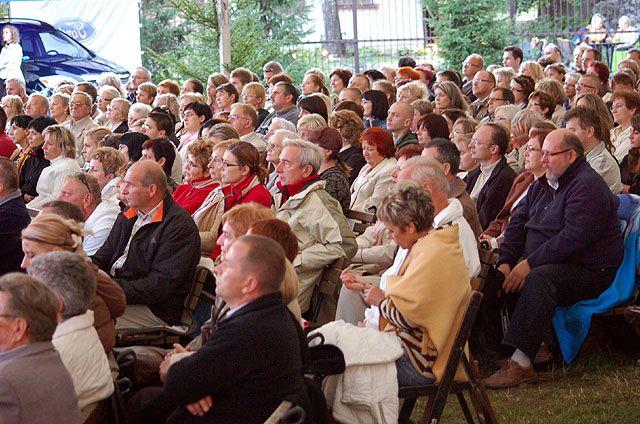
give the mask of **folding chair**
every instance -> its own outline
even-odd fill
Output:
[[[468,423],[475,423],[474,418],[469,408],[463,393],[465,391],[469,392],[479,423],[497,423],[497,419],[481,382],[474,362],[470,362],[464,351],[474,320],[482,299],[482,294],[475,290],[469,298],[461,325],[457,332],[450,356],[447,362],[444,374],[439,384],[433,384],[422,386],[400,387],[398,396],[406,401],[400,410],[399,423],[409,423],[411,414],[415,405],[417,398],[428,396],[428,400],[420,423],[439,424],[449,393],[456,394],[464,415]],[[454,378],[460,363],[467,376],[468,381],[455,383]]]
[[[165,347],[164,346],[170,347],[175,343],[184,343],[190,341],[196,330],[197,324],[194,318],[194,312],[201,297],[204,285],[210,272],[207,268],[199,266],[196,269],[195,277],[189,293],[186,297],[181,322],[179,326],[164,327],[153,327],[138,329],[132,329],[118,330],[116,336],[116,346],[121,347],[140,345]]]
[[[490,268],[494,266],[497,260],[498,255],[496,250],[492,250],[487,242],[483,241],[479,246],[478,250],[481,267],[480,272],[477,277],[474,277],[471,282],[472,289],[482,292],[483,287],[486,280],[488,276]]]
[[[306,320],[313,322],[317,322],[323,303],[327,299],[334,299],[337,301],[342,284],[340,277],[341,272],[348,266],[349,262],[346,258],[339,258],[326,267],[320,280],[315,286],[311,299],[309,309],[304,315]]]
[[[344,212],[346,218],[353,221],[353,231],[358,235],[362,234],[369,226],[373,225],[376,221],[376,217],[374,213],[370,213],[358,211],[351,210],[349,209]]]

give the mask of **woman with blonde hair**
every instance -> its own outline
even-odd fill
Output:
[[[329,92],[322,77],[315,73],[307,73],[304,77],[302,81],[301,87],[301,91],[303,95],[309,95],[313,93],[322,93],[329,96]]]
[[[434,84],[435,106],[436,113],[439,113],[444,110],[452,108],[461,110],[466,113],[469,109],[468,105],[460,89],[457,84],[451,81],[445,81]]]
[[[300,138],[307,140],[307,135],[312,131],[327,127],[327,123],[323,117],[318,114],[307,114],[309,115],[304,115],[298,120],[297,127],[298,134],[300,135]]]
[[[76,150],[75,139],[73,135],[67,128],[60,125],[53,125],[44,129],[42,133],[44,140],[43,148],[44,152],[44,157],[50,161],[50,165],[43,170],[36,186],[36,191],[38,195],[28,203],[29,208],[35,209],[39,210],[46,202],[56,199],[67,176],[82,172],[76,160]]]
[[[240,97],[242,103],[251,105],[255,107],[258,114],[258,121],[256,128],[260,126],[269,113],[265,108],[266,98],[266,92],[262,84],[255,82],[250,82],[243,87]]]
[[[15,95],[7,95],[1,98],[1,103],[2,107],[6,113],[8,122],[15,116],[24,114],[24,104],[22,100],[19,96]]]
[[[82,149],[81,154],[85,161],[85,164],[83,168],[84,172],[88,170],[90,166],[90,162],[96,149],[100,146],[103,138],[113,133],[108,128],[104,127],[96,127],[85,132],[84,136]]]
[[[128,116],[131,104],[127,99],[121,98],[114,98],[107,107],[107,114],[108,120],[105,126],[113,132],[113,133],[122,134],[128,131]]]
[[[424,100],[428,99],[429,95],[429,91],[428,87],[419,81],[413,81],[400,86],[397,90],[397,101],[404,102],[410,104],[417,100]]]
[[[216,93],[217,88],[223,84],[228,83],[229,79],[225,75],[221,73],[213,73],[208,76],[206,85],[207,103],[211,108],[213,113],[217,112],[217,107],[215,99]]]
[[[108,121],[107,108],[113,99],[117,98],[122,97],[119,91],[113,86],[106,85],[99,88],[97,94],[98,94],[97,101],[97,107],[100,112],[98,116],[94,121],[101,126],[105,125]]]
[[[530,77],[536,82],[544,78],[544,70],[541,65],[534,61],[526,61],[521,64],[518,75],[525,75]]]
[[[12,79],[16,79],[24,81],[24,77],[21,70],[21,66],[23,57],[23,51],[20,42],[20,35],[16,26],[12,25],[4,25],[2,31],[2,50],[0,50],[0,78],[1,82],[0,91],[0,97],[4,97],[6,92],[5,81]]]
[[[71,220],[65,219],[60,216],[49,213],[41,213],[33,219],[29,225],[22,232],[22,246],[24,254],[24,259],[21,267],[26,270],[33,258],[41,254],[53,251],[66,251],[74,253],[86,259],[90,265],[97,278],[96,292],[89,307],[94,313],[94,326],[106,353],[110,353],[115,345],[115,320],[124,313],[126,305],[126,299],[122,288],[105,273],[101,271],[87,258],[82,245],[83,232],[82,225]]]

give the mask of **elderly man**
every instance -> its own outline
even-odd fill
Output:
[[[601,82],[598,76],[594,74],[585,74],[580,77],[576,85],[576,97],[585,94],[598,94],[600,90],[601,86]]]
[[[25,83],[22,79],[14,78],[10,78],[5,81],[6,95],[18,95],[25,104],[28,100],[26,92],[26,87]]]
[[[478,54],[470,54],[465,60],[462,64],[464,77],[463,82],[462,91],[465,96],[469,97],[472,101],[476,99],[475,95],[473,95],[472,90],[473,80],[475,75],[478,71],[482,70],[484,65],[484,61],[482,56]]]
[[[25,113],[33,118],[41,116],[47,116],[49,111],[49,102],[46,96],[39,93],[32,93],[29,97],[25,106]]]
[[[581,76],[579,73],[572,72],[568,72],[565,76],[564,87],[567,97],[563,107],[568,110],[575,105],[576,95],[577,95],[576,86]]]
[[[358,89],[362,93],[370,90],[370,82],[366,75],[362,74],[354,74],[350,79],[348,84],[348,88],[353,88]]]
[[[432,158],[438,161],[443,167],[444,174],[449,186],[448,197],[459,201],[463,209],[463,215],[470,227],[477,238],[482,232],[477,211],[474,202],[466,190],[467,184],[457,176],[460,164],[460,152],[455,145],[448,140],[444,139],[434,139],[427,143],[422,153],[422,156]]]
[[[596,111],[582,106],[578,106],[570,110],[565,117],[566,128],[572,130],[579,138],[583,146],[586,160],[591,166],[604,180],[613,193],[617,195],[621,192],[622,188],[620,169],[616,160],[612,153],[607,150],[603,140],[609,138],[608,132],[603,124],[603,120],[598,115]]]
[[[357,250],[355,236],[344,216],[338,202],[325,191],[325,181],[320,179],[318,173],[322,160],[323,153],[318,145],[303,140],[284,140],[276,170],[281,180],[277,183],[279,193],[275,196],[277,217],[289,224],[296,234],[299,245],[299,253],[294,263],[299,279],[300,289],[298,298],[302,313],[308,309],[314,285],[319,281],[325,267],[340,258],[351,259]]]
[[[412,144],[419,144],[416,135],[410,130],[414,115],[414,111],[410,104],[403,102],[396,102],[389,108],[387,119],[387,130],[391,132],[396,149],[398,150],[407,145]]]
[[[484,381],[486,387],[493,388],[511,387],[537,378],[531,363],[541,345],[543,335],[548,329],[557,306],[569,306],[581,300],[595,298],[611,285],[623,256],[623,245],[617,213],[619,201],[599,175],[593,170],[584,157],[584,149],[580,140],[570,129],[552,131],[545,139],[542,151],[542,162],[547,174],[533,183],[510,219],[501,248],[501,256],[498,261],[498,269],[505,277],[502,291],[506,293],[520,293],[516,308],[511,318],[503,343],[515,349],[513,356],[497,373]]]
[[[297,125],[299,114],[299,109],[295,106],[299,95],[297,88],[293,84],[286,82],[279,82],[270,90],[270,99],[274,112],[270,113],[264,120],[256,132],[264,135],[267,131],[272,120],[276,117],[285,119]]]
[[[508,164],[505,155],[509,140],[509,136],[503,127],[494,123],[488,123],[479,127],[474,134],[469,146],[472,158],[478,162],[480,166],[468,173],[464,180],[467,185],[466,189],[470,196],[475,201],[481,227],[485,230],[502,208],[507,197],[516,174]]]
[[[128,90],[127,100],[132,104],[136,103],[136,94],[138,86],[143,83],[151,81],[151,72],[147,69],[143,67],[137,67],[131,74],[129,80],[127,84],[127,92]]]
[[[123,316],[118,319],[117,328],[139,328],[180,324],[184,301],[192,285],[196,266],[200,258],[200,240],[197,228],[190,215],[175,203],[167,192],[167,179],[161,165],[149,160],[134,163],[127,172],[120,189],[124,202],[129,208],[119,215],[105,243],[92,258],[99,268],[111,275],[122,287],[127,299],[127,308]]]
[[[524,57],[523,52],[519,47],[515,46],[508,46],[503,49],[503,60],[502,62],[503,66],[512,68],[517,74]]]
[[[0,276],[10,272],[20,271],[20,263],[22,262],[23,254],[21,243],[21,232],[31,221],[24,202],[21,197],[21,193],[18,186],[19,175],[16,165],[8,159],[4,158],[0,158],[0,250],[2,253],[0,260]]]
[[[111,202],[116,204],[120,203],[117,197],[118,192],[117,185],[120,180],[118,176],[124,168],[126,164],[124,156],[116,149],[109,147],[99,147],[95,152],[90,162],[90,166],[87,173],[93,176],[97,181],[99,185],[102,202]]]
[[[88,417],[94,408],[96,403],[110,396],[114,388],[108,360],[94,326],[94,313],[89,307],[96,290],[96,277],[89,264],[80,256],[72,252],[54,251],[39,255],[32,260],[27,270],[29,275],[44,282],[59,299],[58,325],[53,335],[52,341],[72,379],[78,399],[78,405],[82,411],[84,417]]]
[[[90,175],[79,173],[75,175],[68,176],[62,187],[58,196],[58,200],[67,201],[77,206],[82,210],[84,217],[85,229],[91,232],[85,236],[83,243],[83,247],[87,255],[91,256],[96,253],[106,240],[121,210],[116,202],[102,201],[100,187],[96,178]]]
[[[164,387],[144,389],[132,402],[133,422],[163,422],[171,413],[174,422],[247,423],[263,423],[284,399],[298,404],[307,402],[303,383],[300,345],[303,338],[299,325],[288,311],[279,291],[285,271],[285,253],[275,241],[259,236],[246,235],[237,239],[225,253],[217,276],[216,295],[226,303],[229,308],[203,346],[194,353],[176,362],[171,356],[160,365],[160,374]]]
[[[0,278],[0,314],[2,318],[2,330],[0,334],[0,421],[4,423],[27,424],[63,423],[78,424],[83,422],[71,377],[51,341],[57,326],[58,299],[45,285],[33,278],[22,274],[12,273]]]
[[[256,110],[252,105],[246,104],[235,104],[232,108],[228,119],[230,124],[235,128],[240,136],[240,140],[245,141],[253,145],[262,154],[266,148],[266,143],[255,130],[258,122],[258,114]]]
[[[547,43],[543,49],[543,57],[555,63],[562,63],[562,54],[560,49],[557,45],[552,43]]]
[[[85,161],[81,154],[85,132],[98,126],[91,118],[93,102],[90,96],[84,92],[76,91],[72,96],[69,104],[70,110],[70,115],[71,119],[62,124],[65,127],[70,130],[74,137],[76,142],[76,148],[78,153],[77,160],[79,165],[83,166]]]
[[[472,91],[476,99],[471,105],[470,110],[471,115],[477,120],[479,121],[489,115],[489,101],[490,95],[496,84],[496,79],[492,73],[484,70],[479,70],[473,78]]]

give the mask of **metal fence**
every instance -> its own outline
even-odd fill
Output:
[[[338,67],[346,67],[358,71],[385,66],[396,66],[399,56],[411,55],[418,62],[429,62],[437,66],[440,62],[437,45],[437,36],[428,24],[427,13],[420,0],[414,0],[419,10],[418,36],[393,36],[393,32],[381,33],[367,26],[372,24],[366,13],[387,13],[383,21],[393,23],[406,18],[406,12],[400,8],[394,10],[382,7],[389,0],[322,0],[325,4],[333,2],[342,14],[340,21],[346,24],[348,31],[343,31],[338,37],[321,40],[314,40],[286,47],[289,54],[302,66],[329,70]],[[503,11],[497,11],[510,18],[512,33],[529,58],[536,58],[540,51],[539,45],[545,42],[555,42],[570,50],[577,43],[581,42],[584,34],[588,32],[592,18],[596,13],[603,16],[607,37],[612,37],[617,31],[619,18],[623,15],[629,16],[634,26],[640,27],[640,0],[505,0]],[[345,12],[350,12],[350,16],[345,16]],[[537,39],[543,40],[540,44]]]

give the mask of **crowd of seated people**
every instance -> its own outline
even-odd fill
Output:
[[[111,396],[118,367],[113,352],[117,334],[159,327],[184,328],[183,313],[199,265],[212,270],[215,296],[210,319],[188,348],[177,345],[156,364],[163,386],[141,391],[131,404],[133,422],[262,422],[285,399],[310,408],[301,370],[305,350],[301,331],[312,315],[320,324],[344,322],[343,331],[375,338],[396,334],[397,356],[386,359],[387,366],[396,367],[398,387],[440,381],[463,306],[480,271],[479,247],[483,241],[500,253],[484,290],[487,298],[503,297],[512,310],[503,342],[511,355],[484,384],[496,389],[536,380],[533,364],[556,308],[597,297],[610,286],[622,261],[623,243],[617,216],[618,194],[640,194],[640,50],[631,48],[617,70],[609,70],[596,47],[582,44],[567,67],[558,48],[549,43],[539,61],[527,61],[519,47],[505,46],[501,65],[488,63],[480,54],[470,53],[457,72],[403,58],[396,68],[373,69],[361,74],[340,67],[327,74],[314,67],[298,82],[275,60],[264,65],[261,77],[244,68],[198,80],[156,82],[145,67],[134,69],[126,86],[115,75],[102,75],[96,83],[63,84],[49,96],[12,92],[2,99],[0,146],[0,206],[3,256],[0,262],[0,311],[15,331],[10,343],[0,339],[0,374],[13,383],[17,369],[42,368],[43,383],[55,378],[59,391],[25,378],[13,395],[0,394],[0,422],[42,422],[44,416],[75,423],[91,415],[98,402]],[[336,297],[317,294],[327,270],[338,266],[341,272]],[[48,414],[19,396],[34,386],[54,404]],[[357,212],[378,219],[357,235],[352,217]]]

